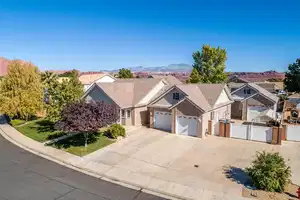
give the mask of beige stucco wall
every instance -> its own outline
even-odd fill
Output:
[[[153,97],[155,97],[158,93],[165,85],[166,84],[162,81],[160,81],[152,90],[148,92],[146,96],[137,104],[140,105],[148,104],[151,99],[153,99]]]
[[[158,101],[153,105],[170,105],[168,106],[176,104],[178,101],[179,100],[174,100],[173,97],[173,93],[179,93],[179,97],[181,97],[178,99],[182,99],[185,95],[185,94],[181,92],[181,91],[176,88],[173,89],[166,94]]]
[[[106,95],[102,90],[97,87],[94,87],[94,88],[90,90],[88,94],[86,95],[85,100],[88,102],[93,100],[94,101],[103,101],[108,104],[112,104],[114,103],[111,98]]]
[[[106,75],[100,78],[101,79],[96,80],[96,82],[103,83],[110,83],[115,81],[115,79],[108,75]]]
[[[142,107],[134,108],[133,113],[133,125],[137,125],[135,126],[142,125],[148,125],[150,121],[149,120],[149,115],[148,108],[146,106]]]
[[[201,134],[200,134],[203,139],[205,137],[205,133],[208,132],[208,121],[210,118],[210,112],[206,112],[208,113],[203,113],[201,116],[201,128],[202,126]]]
[[[217,110],[214,110],[216,118],[217,118],[216,120],[226,119],[230,119],[231,117],[231,104],[227,105],[226,105],[216,109]]]
[[[223,89],[220,95],[215,103],[216,105],[220,104],[220,105],[229,102],[227,101],[231,101],[230,100],[225,90],[226,89]]]
[[[178,110],[177,115],[196,116],[198,117],[202,115],[202,112],[196,107],[191,103],[187,100],[186,100],[182,102],[178,105],[176,107]]]

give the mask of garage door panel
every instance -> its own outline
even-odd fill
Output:
[[[269,108],[265,107],[266,106],[248,106],[247,115],[247,121],[251,121],[259,116],[259,114]]]
[[[154,120],[154,127],[158,129],[169,131],[171,131],[172,117],[170,112],[160,112],[156,111],[155,113]]]
[[[176,133],[182,135],[193,136],[197,136],[197,118],[192,116],[177,116],[176,123]]]

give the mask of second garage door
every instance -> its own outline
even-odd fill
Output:
[[[176,133],[182,135],[193,136],[197,136],[197,118],[192,116],[177,116],[176,123]]]
[[[259,122],[259,118],[258,120],[257,118],[261,112],[262,112],[268,109],[267,107],[263,106],[249,106],[247,112],[247,121],[251,121],[254,120],[258,122]]]
[[[154,127],[158,129],[169,131],[171,131],[172,117],[170,112],[161,112],[155,111],[154,122]]]

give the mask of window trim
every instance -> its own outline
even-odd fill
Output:
[[[124,108],[123,110],[122,108],[121,113],[122,118],[125,118],[126,117],[125,112]]]
[[[174,92],[173,95],[173,100],[179,100],[179,96],[180,96],[178,92]]]

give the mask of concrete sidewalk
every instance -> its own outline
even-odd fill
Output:
[[[45,158],[81,172],[88,174],[92,176],[116,183],[121,185],[151,193],[173,199],[188,199],[211,200],[223,199],[234,200],[241,200],[245,198],[224,193],[215,192],[199,188],[198,189],[170,182],[153,177],[144,175],[120,168],[114,167],[112,171],[112,166],[97,162],[94,162],[83,157],[79,157],[63,151],[44,145],[25,136],[9,125],[3,123],[0,127],[0,132],[3,137],[15,144],[31,152],[39,155]]]

